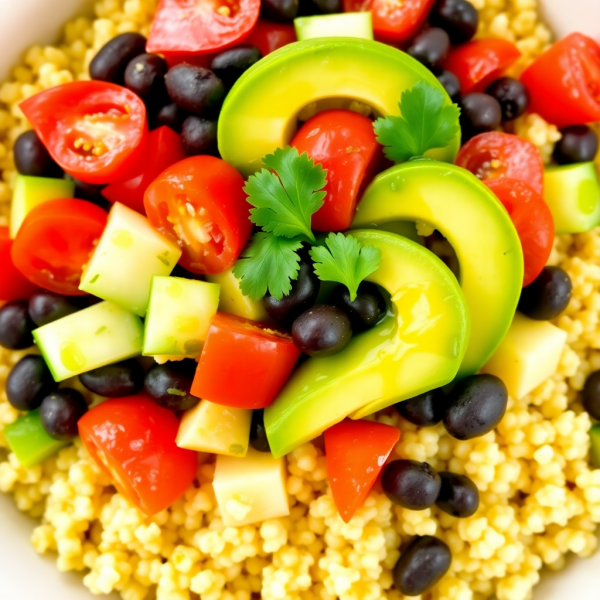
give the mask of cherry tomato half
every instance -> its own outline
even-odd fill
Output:
[[[137,95],[123,87],[100,81],[81,81],[66,84],[44,91],[22,102],[20,107],[53,158],[68,174],[84,182],[94,184],[105,184],[124,179],[134,174],[143,155],[147,129],[145,105]]]
[[[164,126],[149,133],[145,149],[145,154],[140,173],[128,180],[111,184],[102,190],[102,195],[112,203],[119,202],[145,215],[144,202],[144,194],[148,186],[166,169],[172,165],[185,159],[187,155],[183,148],[180,135],[168,127]]]
[[[162,234],[178,243],[184,252],[180,261],[183,267],[194,273],[207,274],[220,273],[233,265],[249,238],[252,226],[249,220],[249,206],[243,189],[245,180],[234,168],[221,159],[209,156],[194,156],[175,164],[162,173],[146,190],[144,203],[147,215],[152,225]]]
[[[433,5],[435,0],[396,0],[344,0],[344,12],[372,11],[373,28],[376,38],[386,42],[401,44],[410,40],[418,31],[426,19]]]
[[[241,41],[250,31],[257,21],[260,10],[260,0],[161,0],[154,17],[147,45],[147,52],[166,54],[202,54],[214,52],[227,48]]]
[[[192,395],[223,405],[251,409],[265,408],[274,402],[277,395],[291,374],[300,355],[300,351],[295,345],[290,335],[258,323],[229,314],[218,313],[212,320],[191,390]]]
[[[14,265],[29,281],[47,290],[64,295],[85,295],[79,288],[80,280],[84,266],[88,261],[100,238],[107,222],[107,213],[96,205],[86,201],[76,199],[51,200],[36,207],[27,215],[13,243],[11,254]]]
[[[483,91],[487,85],[496,79],[521,56],[521,53],[513,43],[506,40],[494,38],[487,38],[472,41],[456,47],[451,51],[444,65],[444,69],[451,71],[458,77],[463,95],[473,92]]]
[[[180,422],[173,412],[156,404],[144,396],[135,396],[105,401],[88,411],[79,421],[79,432],[83,443],[92,457],[112,481],[119,492],[149,516],[167,509],[186,491],[195,479],[198,461],[196,452],[179,448],[175,442]]]
[[[357,202],[363,190],[374,176],[383,156],[382,147],[376,140],[372,121],[363,115],[347,110],[329,110],[315,115],[301,127],[291,143],[301,154],[305,152],[327,170],[327,181],[325,203],[312,218],[312,228],[321,232],[343,231],[349,228],[354,215]]]
[[[11,256],[11,252],[13,241],[10,237],[8,227],[0,227],[0,301],[10,301],[23,299],[27,299],[39,289],[23,276],[14,265]]]
[[[536,147],[530,142],[514,135],[500,132],[491,132],[478,135],[467,142],[461,149],[456,160],[457,165],[468,170],[482,180],[488,180],[506,177],[523,181],[533,188],[539,195],[543,195],[543,174],[544,168],[541,156]]]
[[[512,179],[505,178],[486,181],[486,185],[494,192],[507,210],[520,238],[524,257],[524,278],[523,287],[533,282],[542,271],[548,261],[553,245],[555,230],[553,218],[550,210],[543,198],[524,182]]]
[[[293,25],[281,23],[274,23],[267,21],[259,20],[248,36],[244,41],[245,44],[250,44],[258,47],[262,54],[264,56],[284,46],[297,41],[295,29]]]
[[[590,38],[580,33],[573,33],[551,46],[548,50],[538,57],[522,75],[521,80],[529,90],[531,97],[530,111],[537,113],[545,119],[561,128],[571,125],[582,124],[600,120],[600,45]]]
[[[387,459],[400,438],[400,432],[397,428],[384,424],[362,420],[353,421],[345,420],[327,430],[324,435],[328,475],[334,501],[343,520],[347,523],[364,503]]]

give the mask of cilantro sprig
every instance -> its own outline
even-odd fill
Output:
[[[405,90],[402,94],[399,106],[402,117],[390,116],[378,119],[374,124],[374,129],[378,140],[384,147],[384,152],[387,158],[395,162],[403,162],[415,157],[423,156],[430,149],[441,148],[449,144],[460,129],[459,121],[460,111],[459,107],[455,104],[445,106],[446,96],[441,90],[424,81],[419,81],[412,88]]]
[[[351,302],[356,299],[358,287],[363,280],[378,269],[382,259],[381,249],[371,246],[361,246],[360,242],[351,235],[345,235],[341,233],[331,233],[325,240],[326,246],[316,246],[311,249],[310,254],[314,262],[314,271],[322,281],[329,281],[343,284],[348,288]]]

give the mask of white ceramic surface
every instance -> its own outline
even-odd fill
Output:
[[[57,571],[53,558],[39,558],[31,547],[29,541],[35,522],[19,513],[10,499],[0,493],[0,600],[90,600],[94,597],[81,585],[81,576],[77,574],[62,574]],[[49,43],[56,35],[62,23],[72,15],[89,7],[89,0],[0,0],[0,78],[5,76],[11,66],[15,64],[21,51],[32,43]],[[579,600],[600,600],[599,574],[600,570],[600,552],[595,557],[586,560],[572,559],[566,571],[556,574],[544,574],[542,582],[536,589],[534,600],[565,600],[570,597],[575,597]],[[600,0],[542,0],[546,18],[559,37],[571,31],[580,30],[600,40]]]

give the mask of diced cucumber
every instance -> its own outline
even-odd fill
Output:
[[[111,302],[102,302],[34,330],[33,336],[55,380],[59,382],[84,372],[139,355],[142,350],[143,326],[140,318],[134,314]]]
[[[71,180],[17,175],[15,181],[11,210],[10,231],[10,237],[14,239],[24,219],[32,209],[49,200],[58,199],[73,198],[75,189],[75,183]]]
[[[182,253],[177,245],[164,237],[154,229],[146,218],[135,211],[119,203],[115,203],[110,213],[107,225],[95,251],[82,276],[80,289],[106,300],[113,302],[142,317],[146,315],[153,275],[168,276],[174,268]]]
[[[544,198],[553,215],[557,234],[586,232],[600,224],[600,186],[597,171],[593,162],[570,165],[551,167],[546,169],[544,177]]]
[[[200,356],[212,317],[216,314],[219,302],[220,286],[217,284],[172,277],[155,276],[153,279],[147,316],[145,323],[143,354],[147,356],[163,355],[188,357],[193,358]]]
[[[40,410],[36,409],[21,416],[13,423],[3,428],[3,434],[11,451],[15,454],[20,463],[27,468],[32,467],[53,455],[70,442],[54,440],[45,430],[40,419]]]
[[[235,315],[255,321],[263,323],[270,323],[271,321],[267,313],[262,301],[255,301],[244,295],[239,286],[239,281],[233,274],[233,267],[223,272],[215,275],[206,275],[206,280],[215,284],[219,284],[221,288],[219,304],[219,311]]]
[[[362,12],[353,12],[337,14],[295,18],[294,23],[295,29],[299,41],[315,38],[332,37],[347,37],[360,38],[370,40],[374,40],[371,12],[366,11]]]
[[[591,451],[591,459],[592,463],[595,468],[600,468],[600,423],[594,425],[591,429],[589,433],[590,437]]]

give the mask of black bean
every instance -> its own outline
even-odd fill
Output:
[[[534,281],[522,290],[518,308],[524,314],[530,318],[537,320],[550,320],[556,318],[568,307],[572,294],[572,283],[568,274],[561,267],[551,266],[546,266]]]
[[[396,588],[403,594],[407,596],[416,596],[420,595],[436,585],[449,569],[452,561],[451,551],[447,544],[441,540],[432,536],[415,536],[401,555],[394,568],[394,580]]]
[[[529,106],[530,100],[529,92],[523,83],[516,79],[508,77],[503,77],[496,80],[486,88],[486,93],[494,98],[499,102],[501,109],[503,122],[512,121],[523,115]]]
[[[491,131],[497,128],[501,124],[502,114],[500,104],[496,99],[486,94],[476,93],[472,93],[463,96],[460,103],[461,109],[460,122],[464,140],[465,141],[478,134]]]
[[[556,144],[553,157],[559,164],[566,165],[593,161],[597,154],[599,145],[598,135],[589,127],[585,125],[573,125],[565,128],[561,130],[562,137]]]
[[[298,16],[310,16],[324,14],[332,14],[344,12],[342,0],[299,0]]]
[[[70,441],[78,436],[78,423],[81,418],[87,412],[88,408],[86,401],[82,394],[76,390],[68,388],[62,388],[43,399],[40,408],[40,417],[44,428],[49,435],[55,439],[62,441]]]
[[[32,321],[39,327],[46,325],[80,310],[86,306],[84,300],[80,297],[69,297],[45,291],[41,291],[31,296],[28,307],[29,315]]]
[[[53,392],[59,387],[54,380],[51,373],[42,357],[35,355],[27,355],[18,362],[11,370],[6,383],[6,394],[11,405],[18,410],[25,411],[33,410],[39,407],[45,397]]]
[[[582,399],[585,410],[595,419],[600,420],[600,371],[593,371],[588,377],[585,383],[582,393]]]
[[[144,369],[140,363],[134,359],[130,359],[102,367],[79,375],[80,381],[87,389],[96,394],[104,397],[111,398],[124,397],[136,394],[143,388],[145,375]]]
[[[129,32],[118,35],[105,44],[99,51],[91,62],[89,69],[90,76],[92,80],[98,80],[123,85],[125,72],[127,66],[132,59],[139,55],[144,53],[147,41],[145,37],[138,33]]]
[[[191,395],[190,391],[194,377],[197,364],[194,360],[188,359],[181,361],[168,362],[162,365],[155,365],[149,369],[144,382],[144,389],[151,399],[161,406],[176,411],[185,411],[199,403],[200,399]]]
[[[5,304],[0,310],[0,346],[12,350],[26,349],[32,346],[34,342],[32,334],[35,325],[29,316],[28,308],[29,304],[27,300],[17,300]]]
[[[442,420],[446,409],[447,401],[446,397],[441,388],[438,388],[401,402],[396,404],[396,408],[399,414],[408,421],[420,427],[427,427],[434,426]]]
[[[180,108],[174,103],[169,103],[158,109],[152,119],[152,123],[155,127],[168,126],[176,132],[181,134],[182,126],[186,119],[190,116],[188,112]]]
[[[214,155],[217,151],[217,121],[213,120],[209,120],[195,115],[190,115],[183,123],[181,131],[181,137],[182,145],[186,153],[191,156],[207,154]]]
[[[506,411],[508,396],[506,385],[496,376],[485,374],[483,375],[473,375],[462,380],[453,388],[448,397],[448,406],[443,421],[446,430],[454,437],[461,440],[465,440],[482,436],[491,431],[499,424]]]
[[[479,505],[479,492],[477,487],[473,481],[465,475],[448,472],[440,472],[441,484],[441,489],[436,504],[439,508],[453,516],[460,518],[467,518],[473,515],[477,512]]]
[[[434,70],[440,69],[449,52],[450,46],[450,40],[448,34],[442,29],[438,27],[433,27],[422,32],[415,37],[406,51],[411,56],[417,60],[429,69]]]
[[[336,286],[332,293],[331,304],[337,307],[344,312],[350,319],[353,332],[357,333],[368,330],[376,325],[385,316],[387,309],[386,302],[382,294],[377,286],[370,282],[362,282],[358,287],[356,299],[351,300],[349,291],[347,287],[343,285]]]
[[[257,409],[253,411],[250,435],[250,445],[256,450],[260,452],[270,452],[270,445],[266,433],[264,422],[264,409]]]
[[[166,60],[158,55],[145,53],[132,59],[127,66],[125,73],[125,83],[126,87],[135,93],[146,102],[156,105],[164,105],[168,97],[164,77],[169,69]]]
[[[438,0],[434,6],[429,16],[429,21],[432,25],[443,28],[448,34],[453,44],[460,44],[469,41],[475,34],[477,30],[479,22],[479,15],[477,10],[471,3],[466,0]]]
[[[294,20],[298,14],[299,2],[298,0],[262,0],[261,5],[261,16],[268,20],[280,22],[290,22]]]
[[[14,144],[14,161],[18,172],[23,175],[42,177],[57,178],[62,177],[63,172],[59,165],[55,162],[41,140],[38,136],[35,131],[31,130],[21,134],[16,140]]]
[[[225,88],[222,81],[209,69],[184,63],[176,66],[169,70],[165,79],[168,93],[173,102],[183,109],[198,115],[214,115],[218,113],[226,94]]]
[[[437,76],[438,81],[440,82],[446,91],[453,103],[459,103],[461,96],[461,87],[460,82],[458,78],[455,74],[450,71],[442,70]]]
[[[336,307],[325,305],[317,305],[305,312],[293,322],[292,333],[294,343],[306,354],[313,357],[324,357],[339,353],[347,346],[352,336],[352,332],[350,320],[345,313]]]
[[[243,73],[262,58],[262,54],[257,47],[249,45],[245,45],[226,50],[217,55],[212,61],[210,67],[217,77],[220,78],[226,88],[230,89]]]
[[[424,510],[432,506],[436,501],[440,491],[441,481],[436,471],[426,462],[421,463],[413,460],[397,460],[389,463],[385,466],[382,476],[382,483],[383,491],[391,501],[405,508],[413,510]]]

